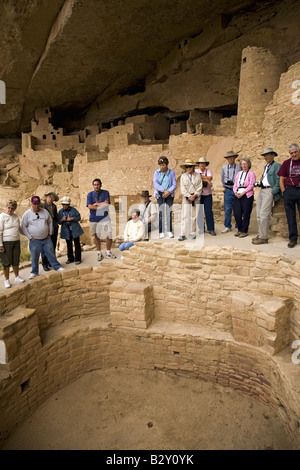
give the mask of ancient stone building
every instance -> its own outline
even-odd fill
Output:
[[[6,104],[0,104],[0,205],[3,209],[8,198],[17,199],[19,216],[28,209],[31,194],[44,195],[50,188],[61,196],[69,196],[80,212],[85,233],[81,242],[91,248],[86,198],[95,177],[100,177],[104,188],[110,191],[112,206],[117,216],[113,228],[116,248],[131,205],[138,203],[140,191],[147,189],[153,194],[153,176],[159,156],[166,154],[179,182],[182,161],[206,156],[214,175],[213,184],[214,212],[219,238],[217,247],[190,248],[173,243],[161,249],[161,242],[142,243],[114,264],[103,263],[97,268],[68,269],[63,274],[51,273],[22,287],[0,294],[0,440],[4,441],[18,423],[57,389],[66,385],[88,370],[106,367],[122,367],[168,371],[221,384],[251,395],[276,410],[289,434],[292,447],[300,449],[300,396],[299,365],[291,361],[294,342],[300,339],[299,293],[299,262],[280,255],[223,247],[219,228],[223,222],[223,191],[219,176],[227,151],[232,150],[251,160],[253,170],[259,180],[265,163],[260,155],[264,147],[274,147],[280,163],[288,157],[288,145],[300,142],[300,106],[298,96],[300,77],[299,3],[292,0],[269,2],[203,2],[194,0],[166,2],[144,0],[123,2],[95,0],[86,4],[77,0],[40,2],[33,0],[22,6],[8,0],[1,18],[5,38],[15,37],[15,42],[4,41],[0,51],[0,78],[6,86]],[[286,242],[287,227],[283,205],[281,200],[273,210],[270,231],[272,240]],[[177,188],[175,219],[179,218],[181,195]],[[201,293],[200,285],[205,280],[207,294]],[[49,293],[50,287],[57,292],[54,298]]]

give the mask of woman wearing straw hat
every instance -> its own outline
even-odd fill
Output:
[[[207,161],[205,157],[202,157],[196,162],[200,167],[194,171],[200,174],[202,179],[203,187],[202,193],[200,199],[200,204],[204,204],[204,209],[205,217],[207,228],[208,233],[213,236],[216,236],[214,222],[214,217],[212,207],[213,202],[212,195],[212,171],[206,167],[211,163]],[[198,226],[201,233],[202,233],[204,229],[204,225],[203,214],[201,208],[198,213]]]
[[[58,213],[58,222],[61,226],[61,230],[60,234],[61,238],[66,240],[67,246],[67,255],[68,259],[66,265],[75,261],[75,264],[81,264],[81,255],[80,236],[84,233],[82,228],[79,223],[81,219],[80,213],[73,207],[70,206],[72,200],[68,197],[63,197],[61,200],[62,208]],[[74,241],[75,251],[75,258],[73,251],[73,245],[72,241]]]
[[[181,241],[185,240],[187,236],[191,239],[196,239],[196,228],[197,206],[199,203],[199,198],[201,195],[203,185],[201,175],[195,172],[196,163],[192,159],[187,159],[180,167],[186,171],[181,177],[180,184],[182,195],[181,225],[181,234],[178,240]]]

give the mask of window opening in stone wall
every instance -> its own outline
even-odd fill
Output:
[[[248,58],[243,58],[243,63],[246,63],[247,59]]]
[[[54,134],[52,137],[53,140],[56,140],[56,136]]]
[[[266,89],[264,89],[264,91],[266,94],[268,90]]]
[[[30,388],[30,379],[27,380],[21,384],[21,391],[22,393]]]
[[[44,141],[46,139],[46,135],[44,135],[42,137]]]

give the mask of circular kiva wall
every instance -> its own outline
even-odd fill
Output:
[[[299,307],[300,289],[300,262],[293,262],[279,256],[272,256],[262,252],[206,247],[191,250],[171,244],[150,243],[143,242],[126,252],[122,262],[103,261],[99,267],[68,270],[61,274],[54,272],[0,297],[0,438],[3,442],[15,426],[52,394],[86,372],[95,369],[118,367],[136,369],[175,371],[180,376],[198,378],[236,389],[255,397],[274,409],[281,418],[290,436],[294,449],[300,449],[300,354],[295,347],[300,341],[300,321]]]

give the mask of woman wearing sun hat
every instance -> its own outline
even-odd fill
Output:
[[[181,175],[180,184],[182,195],[181,225],[181,234],[178,240],[181,241],[185,240],[187,236],[192,239],[196,239],[196,228],[197,206],[199,203],[199,198],[201,195],[203,185],[201,175],[195,172],[196,163],[192,159],[187,159],[180,167],[185,170],[185,173]]]
[[[212,181],[213,177],[211,169],[206,169],[210,162],[205,159],[205,157],[202,157],[196,162],[200,167],[194,171],[200,174],[202,179],[203,184],[203,188],[202,193],[200,199],[200,204],[204,206],[205,220],[206,220],[207,230],[210,235],[214,236],[216,235],[215,231],[213,210],[212,209],[213,202],[212,195]],[[200,207],[198,214],[198,227],[202,233],[204,229],[203,212]]]
[[[72,200],[68,197],[63,197],[60,201],[63,207],[59,210],[58,215],[58,222],[61,226],[60,237],[66,240],[67,246],[67,255],[68,259],[66,265],[75,261],[75,264],[81,264],[81,255],[80,236],[84,233],[82,228],[79,223],[81,219],[80,213],[73,207],[70,206]],[[72,241],[74,241],[75,251],[75,258],[73,251],[73,245]]]

